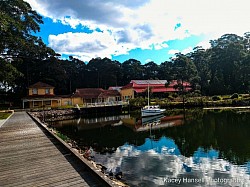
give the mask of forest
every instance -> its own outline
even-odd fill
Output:
[[[54,86],[56,94],[60,95],[73,93],[76,88],[94,88],[98,87],[106,89],[110,86],[124,86],[134,79],[153,79],[176,80],[188,81],[192,84],[193,92],[199,95],[218,95],[238,93],[250,93],[250,32],[246,31],[246,33],[242,36],[230,33],[210,41],[210,48],[204,49],[199,46],[195,47],[192,52],[185,54],[177,53],[175,57],[159,64],[152,61],[144,64],[135,59],[129,59],[123,62],[115,61],[108,58],[96,58],[92,59],[88,62],[84,62],[70,55],[68,59],[62,59],[60,55],[50,48],[45,45],[40,37],[34,36],[40,29],[39,25],[43,24],[42,17],[33,10],[28,3],[21,0],[6,0],[0,2],[0,98],[0,102],[7,101],[19,100],[27,94],[27,88],[32,84],[41,81]]]

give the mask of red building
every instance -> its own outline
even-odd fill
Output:
[[[176,80],[170,81],[170,82],[166,88],[166,86],[167,80],[131,80],[131,82],[121,88],[121,92],[122,100],[125,101],[131,98],[135,98],[136,96],[147,92],[148,87],[150,88],[150,92],[154,94],[155,93],[159,95],[161,94],[159,93],[169,93],[178,92],[179,90],[175,88],[175,85],[179,84],[183,84],[176,81],[178,80]],[[191,90],[191,86],[190,83],[186,82],[183,82],[184,89],[188,91]]]

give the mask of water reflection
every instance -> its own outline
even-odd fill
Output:
[[[248,135],[250,131],[250,112],[242,112],[222,111],[216,112],[188,111],[187,113],[174,115],[162,116],[146,120],[139,117],[127,115],[90,119],[78,119],[59,122],[52,124],[61,131],[77,141],[80,146],[92,146],[95,151],[95,161],[104,165],[113,172],[123,171],[125,181],[131,186],[166,186],[177,185],[178,180],[185,186],[205,186],[209,185],[220,186],[250,186],[250,140]]]

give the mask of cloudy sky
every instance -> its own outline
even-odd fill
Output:
[[[44,42],[65,58],[69,55],[73,56],[84,61],[88,61],[93,58],[98,57],[105,57],[122,62],[133,57],[138,60],[143,64],[149,61],[153,61],[159,63],[166,61],[177,52],[188,53],[196,46],[209,47],[209,40],[218,38],[224,34],[229,33],[233,33],[243,36],[244,33],[250,31],[250,21],[249,0],[121,0],[41,0],[25,0],[43,17],[44,23],[41,27],[41,32],[36,35],[43,37]]]

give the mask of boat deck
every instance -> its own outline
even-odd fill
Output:
[[[52,136],[34,122],[26,112],[17,112],[4,123],[0,129],[0,187],[19,186],[31,187],[38,186],[63,186],[65,187],[70,186],[79,187],[77,186],[85,187],[89,186],[98,187],[109,186],[109,185],[96,176],[93,171],[92,171],[78,159]]]

